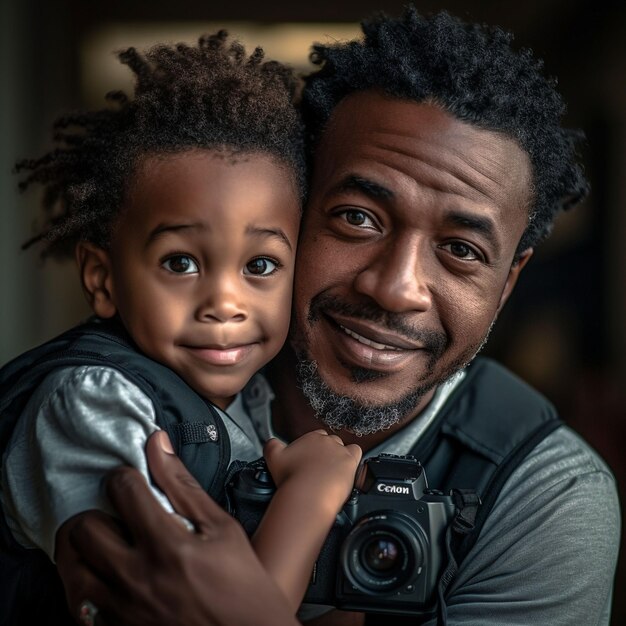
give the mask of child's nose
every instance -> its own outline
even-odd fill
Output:
[[[198,307],[197,316],[200,321],[209,322],[218,322],[222,323],[231,322],[242,322],[246,320],[248,316],[246,307],[240,291],[232,281],[222,279],[212,281],[210,287],[203,295],[202,301]]]

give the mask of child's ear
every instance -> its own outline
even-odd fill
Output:
[[[109,253],[95,244],[88,242],[79,242],[76,246],[75,253],[83,289],[89,304],[96,315],[103,318],[113,317],[117,311],[113,293],[112,276],[112,271]]]

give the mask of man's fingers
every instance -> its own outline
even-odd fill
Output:
[[[80,584],[75,589],[73,593],[67,593],[67,600],[70,613],[77,619],[81,611],[81,605],[86,601],[91,602],[98,610],[96,622],[96,626],[104,626],[108,623],[104,615],[110,610],[111,598],[110,584],[104,582],[89,569],[83,565],[79,564],[76,568],[74,574],[80,577]]]
[[[129,550],[128,542],[117,523],[109,516],[99,511],[87,511],[69,521],[64,527],[71,546],[80,555],[81,559],[92,568],[96,575],[105,579],[119,568],[127,561]]]
[[[146,453],[150,471],[155,482],[166,495],[178,514],[190,520],[200,532],[204,528],[229,517],[227,513],[207,494],[188,471],[180,460],[173,452],[166,433],[162,431],[156,431],[148,440],[146,447]],[[163,532],[162,528],[159,533]]]
[[[179,522],[170,515],[155,498],[142,474],[134,468],[123,466],[110,471],[106,480],[106,488],[107,494],[113,506],[136,542],[144,542],[149,545],[156,543],[166,527],[169,532],[181,532],[182,528]]]
[[[77,617],[81,603],[88,599],[99,607],[104,605],[102,604],[110,594],[110,588],[88,567],[70,540],[70,536],[76,523],[80,521],[80,517],[73,517],[62,525],[56,536],[56,545],[55,558],[58,572],[63,582],[68,607],[73,616]],[[101,615],[99,615],[98,626],[104,623]]]

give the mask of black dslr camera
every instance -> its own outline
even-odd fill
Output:
[[[337,517],[317,560],[304,602],[333,605],[339,608],[372,612],[411,614],[430,612],[434,607],[434,593],[444,563],[446,530],[456,513],[452,497],[428,488],[423,466],[413,457],[382,454],[365,461],[359,469],[353,493]],[[240,521],[249,536],[255,531],[275,488],[264,461],[260,459],[247,465],[233,476],[227,487],[230,512]]]

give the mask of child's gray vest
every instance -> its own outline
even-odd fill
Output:
[[[0,457],[7,447],[13,429],[33,391],[49,373],[58,368],[79,365],[102,365],[116,369],[141,389],[153,403],[157,424],[169,434],[176,452],[207,492],[218,501],[222,501],[224,479],[230,457],[230,447],[226,429],[214,407],[204,400],[170,369],[150,359],[138,351],[120,324],[115,321],[93,319],[20,356],[0,370]],[[22,548],[14,539],[0,511],[0,626],[40,624],[75,624],[66,607],[64,593],[55,568],[42,550]]]

